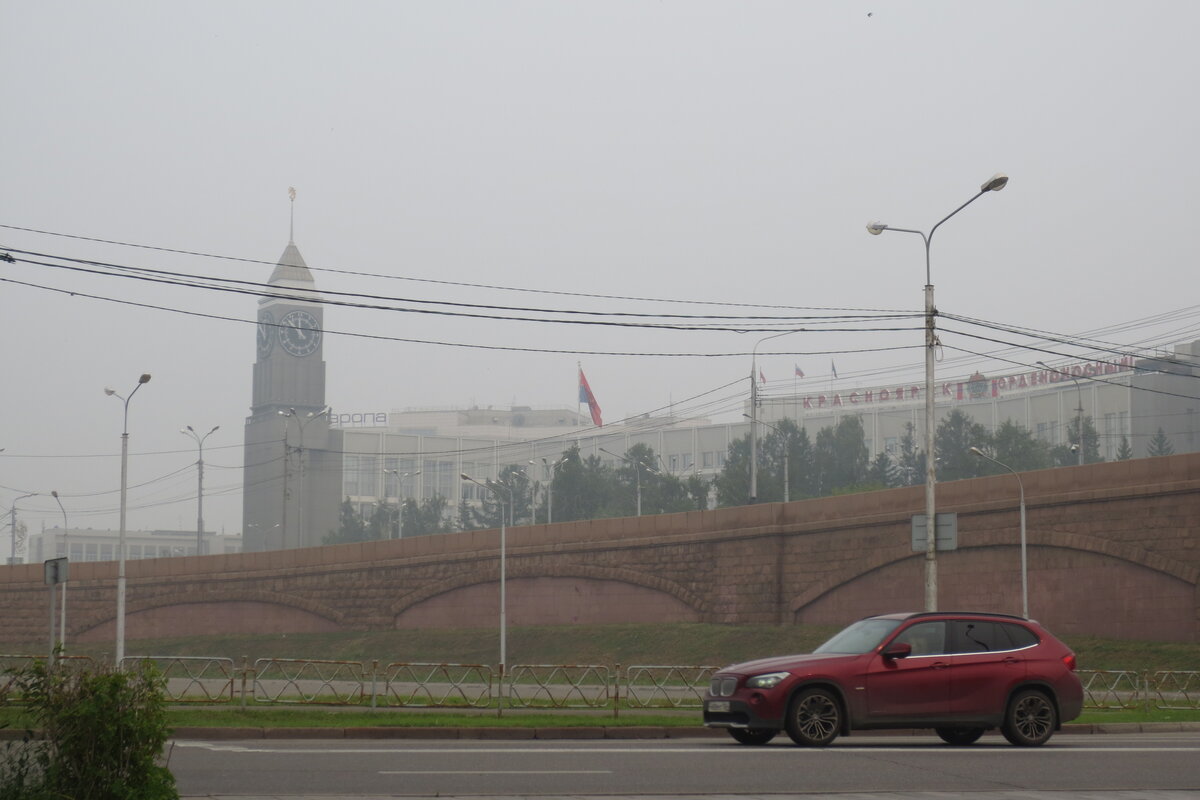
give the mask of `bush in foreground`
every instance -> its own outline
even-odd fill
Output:
[[[43,660],[17,672],[9,690],[11,696],[20,697],[28,707],[33,727],[41,730],[41,738],[35,739],[31,731],[22,742],[10,743],[0,760],[0,800],[43,800],[69,798],[76,800],[175,800],[178,796],[173,775],[160,759],[169,734],[163,679],[149,661],[128,672],[104,667],[84,669],[48,668]]]

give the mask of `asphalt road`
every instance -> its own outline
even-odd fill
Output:
[[[725,739],[544,741],[331,740],[175,741],[169,762],[183,797],[259,798],[508,797],[645,797],[804,797],[836,795],[843,800],[870,793],[871,800],[945,798],[981,794],[992,800],[1041,798],[1103,800],[1180,800],[1200,796],[1200,732],[1122,735],[1057,735],[1044,748],[1017,748],[990,734],[971,747],[948,747],[934,736],[845,738],[826,749],[796,748],[784,736],[767,747],[744,747]]]

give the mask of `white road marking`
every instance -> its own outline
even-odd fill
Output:
[[[381,775],[575,775],[612,774],[612,770],[384,770],[377,773]]]

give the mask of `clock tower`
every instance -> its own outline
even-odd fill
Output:
[[[251,412],[245,423],[243,529],[244,550],[253,552],[319,545],[323,537],[336,527],[340,489],[340,459],[330,446],[329,411],[325,401],[325,379],[323,309],[312,275],[293,240],[289,242],[270,277],[269,287],[258,302],[256,360],[253,367]]]

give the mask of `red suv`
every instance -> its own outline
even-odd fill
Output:
[[[1035,621],[999,614],[933,612],[892,614],[867,618],[852,624],[809,654],[762,659],[724,668],[713,677],[704,704],[704,725],[726,729],[738,743],[764,745],[784,729],[798,745],[823,746],[852,730],[895,728],[932,728],[947,744],[971,745],[987,730],[998,726],[1010,743],[1023,746],[1043,745],[1062,724],[1079,716],[1084,696],[1073,652]]]

